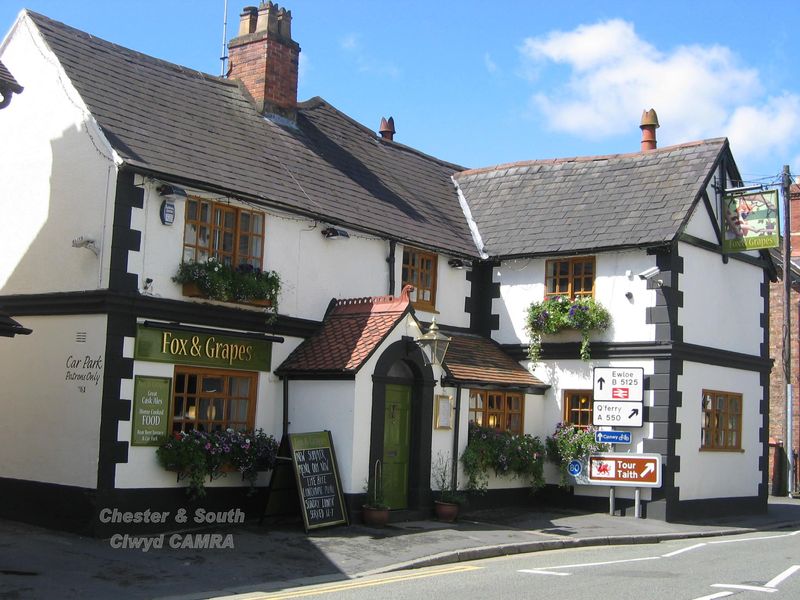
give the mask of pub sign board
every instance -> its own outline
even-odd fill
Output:
[[[136,376],[134,382],[131,441],[131,446],[158,446],[168,434],[172,378]]]
[[[140,324],[138,327],[134,352],[134,359],[158,362],[229,369],[237,369],[255,371],[270,371],[272,342],[234,336],[224,336],[213,333],[208,333],[147,327]]]
[[[306,532],[313,529],[340,524],[348,525],[348,516],[345,507],[340,478],[330,431],[288,434],[290,456],[294,470],[303,519]]]

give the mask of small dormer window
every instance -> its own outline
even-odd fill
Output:
[[[594,293],[595,271],[595,256],[546,260],[545,287],[545,299],[559,296],[563,296],[573,299],[581,297],[593,297]]]

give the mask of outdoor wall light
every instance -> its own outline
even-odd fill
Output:
[[[645,280],[650,280],[657,276],[657,275],[661,273],[660,268],[656,266],[649,268],[642,272],[638,275],[640,279]]]
[[[440,333],[439,329],[434,317],[432,320],[427,332],[419,337],[415,341],[422,351],[426,365],[430,365],[435,364],[441,366],[444,361],[445,355],[451,341],[451,338]]]
[[[466,260],[455,258],[451,258],[453,259],[448,260],[448,264],[451,268],[460,270],[470,268],[471,266],[471,262]]]
[[[72,246],[76,248],[86,248],[93,252],[97,256],[99,257],[100,250],[95,241],[95,240],[81,236],[80,236],[72,241]]]
[[[321,229],[321,234],[327,239],[347,239],[350,237],[348,232],[343,229],[332,227],[328,227],[322,230]]]

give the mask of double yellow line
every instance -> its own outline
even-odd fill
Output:
[[[277,600],[306,597],[325,594],[365,588],[412,580],[457,573],[480,569],[480,567],[457,565],[439,568],[433,568],[420,571],[409,571],[401,574],[375,579],[346,581],[337,583],[317,586],[311,586],[307,588],[296,588],[292,590],[259,595],[244,594],[240,597],[250,600]]]

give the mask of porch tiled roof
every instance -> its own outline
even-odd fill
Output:
[[[0,90],[8,90],[14,93],[20,93],[23,89],[3,63],[0,60]]]
[[[533,375],[507,354],[492,340],[474,335],[458,334],[453,336],[445,358],[446,380],[454,383],[491,384],[503,386],[544,388],[549,387]]]
[[[400,297],[386,296],[339,300],[333,301],[320,329],[311,337],[300,344],[276,370],[277,375],[342,375],[355,374],[397,324],[410,310],[409,293],[410,289],[407,285]]]

